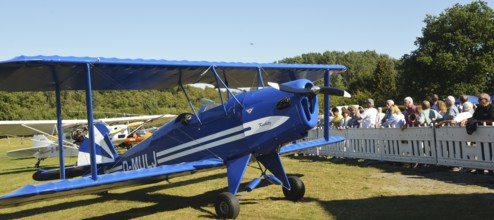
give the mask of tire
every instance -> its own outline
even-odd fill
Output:
[[[288,179],[289,182],[291,187],[291,190],[285,189],[287,188],[282,187],[285,198],[291,201],[297,201],[301,200],[304,196],[305,192],[305,186],[303,182],[299,177],[293,176],[289,176]]]
[[[219,194],[216,200],[215,205],[215,210],[218,217],[223,219],[228,218],[236,218],[239,214],[240,208],[239,204],[239,200],[232,194],[229,192],[224,192],[220,194]]]

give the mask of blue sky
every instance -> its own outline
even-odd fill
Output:
[[[397,58],[416,49],[414,43],[425,25],[423,21],[427,14],[437,15],[457,3],[466,4],[472,1],[456,0],[418,0],[410,1],[388,0],[337,0],[309,0],[305,1],[285,0],[265,0],[233,1],[219,0],[199,1],[183,0],[179,1],[149,0],[136,1],[122,0],[101,0],[67,1],[4,0],[0,9],[0,60],[6,60],[21,55],[50,55],[180,60],[246,62],[270,62],[311,52],[338,51],[360,51],[371,50]],[[494,8],[494,0],[487,0],[488,5]]]

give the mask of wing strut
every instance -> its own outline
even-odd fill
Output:
[[[329,141],[330,134],[329,125],[330,124],[329,122],[330,116],[329,118],[330,106],[330,98],[329,94],[324,94],[324,128],[323,133],[324,131],[324,137],[326,141]],[[329,87],[330,85],[330,69],[328,69],[325,71],[324,78],[324,85],[325,87]]]
[[[258,90],[259,88],[259,83],[262,89],[263,88],[265,87],[264,82],[262,78],[262,74],[260,66],[259,68],[258,66],[257,75],[258,73],[257,77],[257,81],[256,86]]]
[[[215,76],[217,83],[218,90],[221,97],[221,93],[220,88],[218,83],[218,79],[220,81],[227,91],[236,101],[239,105],[243,107],[242,103],[240,102],[230,90],[229,88],[223,81],[219,76],[217,72],[215,67],[213,65],[212,70]],[[225,106],[224,103],[222,96],[221,98],[223,106]],[[226,107],[224,107],[225,109],[225,113],[226,111]]]
[[[61,102],[60,89],[60,85],[56,71],[55,67],[51,65],[52,75],[53,79],[55,83],[56,103],[57,125],[58,143],[59,149],[59,153],[60,175],[60,179],[66,179],[65,164],[64,158],[65,158],[63,134],[62,117]]]
[[[90,154],[90,161],[91,173],[91,177],[93,180],[97,180],[97,169],[95,144],[94,131],[94,126],[92,98],[91,72],[91,68],[89,63],[86,63],[86,105],[87,109],[88,131],[89,140]]]
[[[178,83],[185,95],[188,101],[188,103],[194,114],[199,123],[202,125],[202,123],[189,97],[184,87],[183,88],[182,79],[182,72],[180,71],[179,79],[179,83]]]

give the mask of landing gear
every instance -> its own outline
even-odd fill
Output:
[[[219,194],[215,203],[215,207],[216,213],[219,218],[236,218],[239,214],[240,208],[239,204],[239,200],[233,194],[229,192],[222,192],[224,193]]]
[[[35,168],[39,168],[40,167],[40,163],[43,159],[38,158],[38,160],[34,166]]]
[[[305,193],[305,186],[303,182],[299,177],[295,176],[289,176],[288,179],[291,189],[289,190],[283,187],[282,189],[286,199],[293,201],[297,201],[303,198],[303,197]]]

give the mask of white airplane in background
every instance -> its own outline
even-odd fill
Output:
[[[18,121],[0,121],[0,136],[33,136],[33,143],[31,148],[25,148],[8,151],[6,156],[14,158],[28,158],[33,157],[38,160],[34,167],[38,168],[41,161],[47,158],[59,156],[59,147],[58,142],[50,140],[47,136],[57,139],[57,137],[53,135],[58,133],[56,128],[57,120],[20,120]],[[171,118],[175,117],[175,115],[167,114],[162,115],[153,115],[126,117],[97,119],[96,121],[101,121],[110,124],[114,124],[109,126],[110,131],[109,136],[112,142],[117,145],[125,140],[130,133],[129,128],[139,125],[143,125],[150,122],[157,124],[163,124]],[[64,155],[67,157],[73,157],[78,156],[78,148],[82,141],[86,135],[86,128],[87,120],[64,120],[62,124],[64,131]]]
[[[40,161],[47,158],[54,157],[59,157],[59,148],[58,143],[47,138],[45,135],[41,134],[42,135],[34,135],[32,141],[32,148],[26,148],[8,151],[6,154],[8,157],[15,158],[25,158],[34,157],[38,159],[37,163],[35,164],[35,168],[39,168]],[[67,141],[64,145],[64,153],[65,157],[73,157],[78,156],[78,145],[73,144]]]

